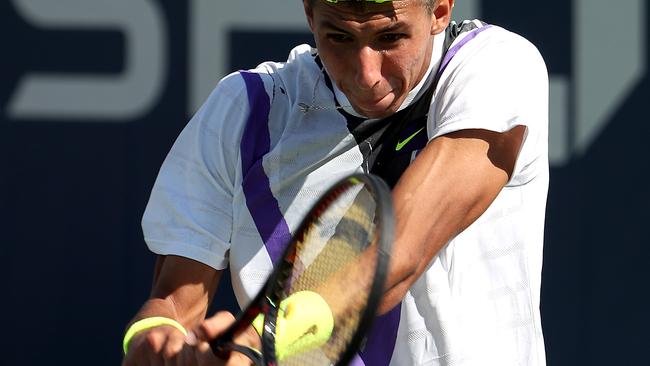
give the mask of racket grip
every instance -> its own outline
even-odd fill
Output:
[[[248,347],[233,343],[230,343],[226,346],[229,350],[228,355],[232,351],[238,352],[243,354],[253,361],[255,366],[264,366],[263,358],[262,353],[257,350],[253,348]]]
[[[231,341],[227,341],[220,339],[216,339],[212,341],[211,340],[210,345],[213,352],[217,357],[223,360],[227,360],[230,356],[231,352],[235,351],[243,354],[253,361],[255,366],[264,366],[263,358],[261,352],[253,348],[248,347],[237,344]]]
[[[232,349],[229,344],[233,344],[231,340],[225,340],[220,338],[216,338],[209,342],[211,348],[214,354],[218,357],[222,359],[228,359],[229,356]]]

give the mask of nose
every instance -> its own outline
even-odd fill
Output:
[[[382,56],[380,52],[370,47],[366,46],[358,50],[357,58],[356,75],[355,80],[359,88],[369,90],[376,86],[381,81],[381,74]]]

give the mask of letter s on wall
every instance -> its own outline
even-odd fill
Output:
[[[124,72],[112,75],[29,73],[21,78],[8,104],[8,117],[15,120],[27,119],[36,120],[119,122],[129,122],[148,112],[162,94],[167,74],[167,29],[163,15],[157,3],[151,0],[56,0],[12,0],[17,11],[28,22],[36,27],[50,29],[98,29],[117,30],[124,34],[126,46],[124,52],[125,62]]]

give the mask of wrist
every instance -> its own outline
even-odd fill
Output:
[[[145,330],[160,326],[171,326],[177,329],[182,332],[186,336],[188,331],[179,323],[175,320],[170,318],[162,317],[149,317],[147,318],[141,319],[133,323],[127,330],[123,339],[123,349],[125,356],[128,352],[129,344],[133,337],[137,334]]]

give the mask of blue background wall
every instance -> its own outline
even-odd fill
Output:
[[[115,365],[121,361],[120,344],[123,327],[148,295],[154,257],[146,250],[138,224],[159,166],[178,133],[202,98],[196,79],[210,86],[227,71],[251,67],[265,59],[284,60],[292,44],[311,41],[303,26],[254,23],[254,14],[241,14],[242,22],[224,21],[239,10],[218,3],[136,0],[154,10],[163,47],[150,46],[163,53],[149,58],[160,68],[156,93],[137,112],[113,113],[99,109],[94,113],[75,113],[74,106],[88,102],[70,99],[71,111],[33,113],[16,107],[20,89],[30,75],[87,76],[117,78],[133,67],[127,51],[134,31],[79,15],[76,24],[55,25],[23,6],[30,1],[11,0],[0,3],[0,32],[3,48],[0,65],[0,314],[4,330],[0,334],[0,365],[76,364]],[[649,121],[645,113],[650,93],[646,69],[648,30],[633,26],[647,22],[648,8],[642,0],[623,0],[602,25],[602,33],[590,38],[576,36],[586,4],[584,0],[557,2],[502,0],[475,1],[482,19],[509,28],[529,38],[542,51],[553,79],[565,81],[555,100],[552,125],[562,132],[551,143],[554,152],[564,151],[553,160],[547,217],[542,309],[549,365],[647,365],[646,347],[650,325],[648,288],[650,251],[646,230],[650,192],[647,170],[650,166]],[[636,51],[642,71],[607,112],[604,125],[583,143],[581,72],[590,62],[577,60],[580,42],[602,42],[601,53],[590,56],[612,63],[606,74],[592,73],[593,78],[615,77],[624,70],[629,53],[617,54],[607,36],[613,28],[624,29],[631,34],[616,41]],[[210,43],[210,32],[197,36],[196,15],[201,3],[214,11],[206,16],[221,20],[223,42]],[[196,75],[197,42],[221,62],[212,71]],[[65,11],[99,5],[101,1],[66,0],[55,3]],[[224,285],[214,307],[234,308],[228,285]],[[636,22],[621,16],[617,8],[639,3]],[[112,6],[124,10],[132,6],[116,0]],[[296,10],[300,5],[288,2],[277,7]],[[35,99],[45,104],[53,95],[42,95]],[[89,95],[99,105],[105,104],[100,96]],[[31,1],[46,9],[48,1]]]

